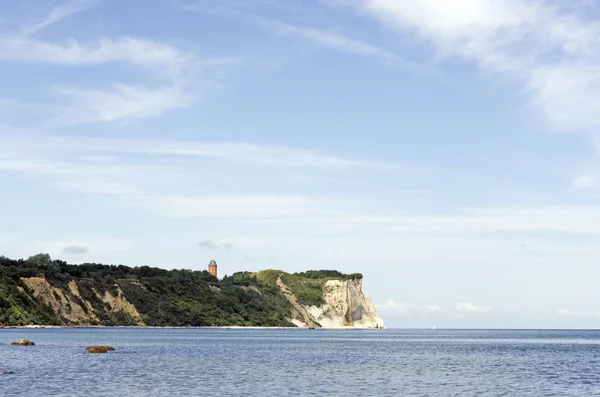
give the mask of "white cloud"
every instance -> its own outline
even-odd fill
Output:
[[[458,311],[477,313],[486,313],[493,309],[492,308],[487,306],[477,306],[473,304],[467,302],[463,302],[456,305],[455,309]]]
[[[543,1],[511,0],[451,0],[447,1],[425,0],[416,2],[411,0],[349,0],[344,3],[355,5],[363,12],[374,17],[395,29],[414,32],[421,38],[431,43],[439,54],[446,57],[457,57],[473,62],[484,70],[500,73],[520,80],[532,96],[533,101],[556,126],[567,128],[586,128],[600,125],[600,75],[598,69],[600,54],[598,43],[600,24],[592,17],[586,16],[586,2],[577,2],[569,5]]]
[[[573,192],[586,189],[592,188],[596,186],[597,182],[598,174],[596,173],[588,173],[581,176],[572,181],[571,186],[570,192]]]
[[[0,60],[27,63],[41,63],[71,66],[79,66],[115,63],[123,63],[150,70],[163,76],[172,77],[183,73],[193,59],[191,55],[183,53],[171,46],[140,38],[127,37],[117,38],[104,38],[96,44],[89,44],[83,45],[71,37],[67,43],[61,44],[35,40],[10,37],[0,38]]]
[[[75,0],[73,1],[65,1],[64,3],[60,3],[54,8],[50,12],[44,19],[32,25],[25,28],[21,33],[21,37],[29,36],[38,32],[76,13],[86,9],[100,1],[98,0]]]
[[[219,159],[240,163],[275,166],[292,166],[326,168],[364,167],[382,169],[397,169],[401,167],[396,164],[347,158],[323,154],[316,151],[273,145],[259,145],[250,143],[236,142],[194,143],[195,144],[139,142],[138,146],[134,145],[127,149],[141,153],[160,155],[203,157]]]
[[[30,154],[24,155],[14,151],[14,157],[0,151],[0,171],[15,173],[40,178],[50,185],[64,189],[88,194],[121,195],[139,193],[138,186],[151,175],[147,167],[117,163],[97,165],[79,162],[59,161],[52,158],[35,158]],[[9,154],[11,149],[7,149]]]
[[[574,317],[585,318],[600,318],[600,311],[594,311],[576,310],[572,310],[563,308],[556,310],[557,314],[564,316]]]
[[[337,156],[313,150],[297,148],[279,145],[257,144],[245,142],[188,142],[121,139],[91,138],[63,139],[37,135],[32,139],[23,140],[7,134],[0,134],[0,142],[9,150],[1,151],[5,156],[18,151],[41,156],[48,151],[73,155],[85,160],[96,160],[100,158],[103,162],[114,161],[123,156],[142,155],[157,161],[168,162],[169,158],[186,157],[199,160],[208,160],[212,163],[218,160],[231,165],[243,165],[289,167],[341,170],[348,168],[363,168],[382,171],[404,170],[410,168],[399,164]],[[105,117],[113,118],[120,113],[117,109],[116,113],[106,112]],[[13,162],[20,162],[23,157],[14,157]]]
[[[89,249],[87,246],[83,245],[68,245],[63,248],[62,251],[63,254],[72,255],[79,255],[89,253]]]
[[[53,120],[63,125],[102,122],[109,122],[127,119],[139,119],[158,116],[172,109],[185,107],[189,105],[194,97],[175,86],[168,86],[163,88],[151,89],[141,86],[130,86],[119,84],[111,90],[87,90],[63,88],[59,89],[60,94],[68,100],[69,104],[62,114]]]
[[[294,25],[275,20],[259,19],[254,19],[257,24],[272,29],[276,35],[285,36],[294,36],[311,42],[323,47],[343,52],[360,55],[377,57],[387,62],[395,63],[400,61],[400,57],[385,49],[364,41],[350,38],[340,32],[305,26]]]
[[[217,243],[210,239],[206,240],[201,240],[197,245],[202,248],[205,249],[211,250],[218,249],[222,248],[226,250],[230,250],[234,247],[232,243]]]
[[[51,183],[52,185],[62,189],[85,194],[102,195],[113,195],[117,196],[142,194],[139,190],[131,184],[123,181],[118,181],[112,180],[108,173],[104,174],[83,174],[87,168],[83,168],[81,173],[80,173],[64,180],[59,180]],[[123,172],[121,175],[125,176],[132,172],[123,167]],[[121,176],[117,173],[113,173],[113,177],[117,177]]]
[[[437,214],[402,211],[377,207],[377,197],[343,196],[342,192],[319,185],[321,194],[308,194],[305,186],[299,187],[289,182],[296,175],[310,174],[320,178],[326,173],[332,179],[348,180],[356,178],[354,170],[360,169],[366,179],[383,171],[403,170],[400,166],[342,157],[295,148],[244,143],[196,143],[187,145],[183,142],[88,138],[55,138],[27,135],[26,139],[12,133],[0,135],[0,171],[25,175],[55,187],[87,194],[111,195],[122,202],[170,218],[205,218],[244,221],[288,223],[298,230],[307,226],[300,223],[314,222],[313,230],[333,232],[345,236],[358,232],[357,245],[368,245],[387,253],[393,245],[393,252],[404,258],[427,258],[437,255],[426,248],[433,244],[450,257],[464,257],[465,253],[474,251],[526,255],[557,250],[542,238],[518,237],[522,233],[564,233],[584,235],[600,235],[600,206],[545,205],[460,208]],[[573,255],[593,255],[592,247],[575,245],[567,251]],[[517,233],[509,239],[483,238],[483,233]],[[411,244],[393,244],[400,237]],[[527,250],[520,249],[522,243],[526,243]]]
[[[304,5],[298,2],[293,2],[278,0],[229,0],[226,2],[219,0],[208,0],[203,2],[195,1],[189,1],[181,5],[181,9],[193,11],[206,12],[216,14],[228,14],[235,10],[243,10],[262,11],[267,9],[271,10],[275,9],[281,11],[297,12],[307,9]]]
[[[30,38],[34,33],[90,6],[94,1],[60,3],[39,22],[23,29],[21,34],[0,34],[0,61],[76,67],[117,65],[135,69],[137,76],[126,82],[116,81],[111,72],[105,73],[101,82],[95,82],[94,86],[81,87],[62,82],[54,84],[62,106],[48,103],[35,105],[40,109],[53,113],[56,117],[44,118],[43,127],[49,128],[82,123],[95,123],[110,122],[128,119],[139,119],[159,116],[172,109],[186,107],[204,92],[216,86],[231,60],[220,57],[205,56],[201,59],[195,54],[183,51],[168,44],[137,37],[106,37],[83,42],[74,37],[63,40],[46,41]]]
[[[340,201],[328,198],[326,194],[316,195],[275,193],[266,180],[283,181],[290,179],[290,172],[283,172],[282,168],[297,168],[299,173],[306,169],[343,172],[345,168],[364,166],[361,162],[285,147],[229,143],[223,144],[195,144],[187,147],[183,144],[113,139],[59,139],[43,138],[22,140],[11,135],[0,135],[0,171],[22,174],[38,179],[52,186],[82,193],[122,196],[123,203],[170,218],[199,218],[245,220],[273,220],[342,218],[344,214]],[[240,179],[250,180],[246,173],[253,168],[256,174],[253,178],[258,182],[248,191],[244,189],[221,193],[220,189],[210,186],[224,179],[220,186],[226,191],[241,184]],[[191,157],[190,161],[180,162],[178,156]],[[199,172],[209,165],[211,170]],[[245,176],[237,175],[243,171]]]
[[[323,205],[320,200],[307,198],[301,195],[294,196],[278,195],[261,195],[234,194],[211,196],[204,195],[176,196],[172,195],[164,196],[144,196],[135,200],[134,205],[153,212],[158,213],[167,218],[198,218],[244,220],[271,220],[283,221],[293,219],[314,219],[341,215],[340,211]]]
[[[496,239],[492,242],[468,237],[484,233],[564,233],[584,235],[600,235],[600,206],[547,205],[465,208],[437,214],[379,210],[373,197],[361,200],[325,190],[322,194],[310,195],[300,188],[282,192],[275,191],[271,186],[286,183],[297,173],[308,171],[328,172],[332,178],[353,178],[351,171],[358,168],[369,171],[369,175],[402,167],[379,167],[377,162],[335,156],[296,148],[240,143],[198,143],[187,145],[179,142],[108,139],[55,139],[36,136],[25,139],[9,134],[0,136],[0,171],[27,175],[59,188],[90,194],[121,196],[128,204],[171,218],[214,218],[250,221],[289,222],[315,222],[323,230],[334,230],[338,233],[363,232],[371,245],[387,250],[397,236],[409,236],[412,243],[397,247],[394,251],[410,257],[430,257],[427,244],[439,245],[450,255],[449,250],[464,253],[474,250],[498,253],[517,250],[525,241],[528,250],[519,254],[552,250],[549,245],[540,239],[514,237],[506,241]],[[584,252],[591,254],[589,247],[574,247],[571,253]],[[368,233],[378,235],[372,242]],[[189,158],[182,163],[180,157]]]
[[[21,244],[23,236],[17,236],[16,240],[20,237],[21,241],[16,242],[17,246],[31,253],[36,252],[47,252],[54,258],[60,258],[66,254],[77,254],[83,257],[91,253],[95,254],[104,253],[120,253],[130,250],[133,246],[131,241],[127,241],[123,239],[95,236],[89,236],[85,241],[75,237],[71,238],[65,235],[65,238],[57,239],[51,237],[37,242],[33,245]]]
[[[416,215],[412,214],[396,217],[394,222],[390,224],[390,230],[409,232],[434,232],[443,233],[476,232],[557,232],[579,234],[600,234],[600,207],[592,205],[539,205],[531,206],[524,205],[520,206],[486,207],[457,210],[450,214],[428,215]]]
[[[464,252],[484,244],[481,240],[451,240],[457,236],[461,238],[483,233],[527,233],[531,232],[600,235],[600,206],[548,205],[458,208],[450,212],[434,214],[376,209],[377,198],[357,199],[327,190],[318,195],[307,195],[303,189],[289,185],[291,190],[280,193],[269,187],[288,183],[297,174],[313,173],[322,176],[325,172],[332,178],[354,178],[350,172],[358,168],[372,176],[380,172],[403,171],[402,166],[336,156],[304,149],[244,143],[186,143],[170,141],[144,141],[120,139],[71,138],[67,139],[28,135],[26,140],[13,132],[0,136],[0,171],[22,174],[37,178],[53,186],[83,193],[125,196],[129,204],[169,217],[208,217],[247,220],[253,219],[285,222],[313,220],[328,230],[335,229],[337,233],[361,230],[367,230],[380,235],[372,244],[399,236],[434,236],[445,239],[435,244],[452,244]],[[486,247],[495,251],[516,249],[525,241],[529,251],[548,250],[548,245],[540,241],[520,240],[496,241],[495,245]],[[417,255],[408,246],[399,248],[407,255]]]
[[[184,9],[199,12],[205,12],[222,16],[232,17],[237,19],[271,31],[277,36],[295,37],[324,48],[346,53],[378,58],[390,64],[402,64],[410,67],[410,63],[402,59],[396,54],[384,48],[364,40],[351,37],[346,33],[339,30],[326,29],[298,24],[294,24],[249,13],[248,10],[255,9],[262,4],[240,4],[229,2],[224,5],[222,1],[217,4],[210,6],[196,4],[184,6]],[[289,3],[279,2],[267,2],[276,3],[278,8],[289,6]],[[268,4],[271,9],[275,4]]]
[[[198,246],[202,248],[209,249],[215,249],[218,247],[216,243],[214,241],[210,240],[203,240],[198,243]]]
[[[422,315],[437,312],[443,310],[441,306],[435,304],[425,305],[416,305],[403,302],[397,302],[391,299],[382,305],[377,305],[378,311],[385,313],[398,314],[410,316],[417,315]]]

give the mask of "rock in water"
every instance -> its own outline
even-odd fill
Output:
[[[111,347],[107,346],[88,346],[85,352],[86,354],[91,353],[105,353],[109,351],[114,351],[115,349]]]
[[[26,339],[22,339],[11,343],[12,345],[19,346],[31,346],[35,345],[34,342],[31,341]]]

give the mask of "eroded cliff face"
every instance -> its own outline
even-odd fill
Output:
[[[362,291],[362,280],[358,279],[344,280],[328,280],[323,287],[323,297],[325,304],[318,306],[307,306],[300,304],[296,298],[279,277],[277,283],[280,287],[292,305],[292,322],[298,326],[303,327],[342,328],[348,327],[355,328],[384,328],[384,322],[379,316],[373,303]]]
[[[75,325],[83,326],[92,325],[156,325],[160,326],[219,325],[254,325],[291,326],[314,328],[385,328],[373,304],[364,294],[362,288],[362,279],[343,274],[338,278],[330,276],[319,277],[285,273],[267,269],[258,280],[253,273],[245,274],[237,286],[230,281],[220,284],[184,278],[165,279],[160,277],[137,280],[82,277],[69,279],[55,278],[49,280],[44,277],[20,277],[13,293],[17,299],[13,302],[25,302],[23,306],[11,307],[0,313],[8,324],[26,325],[30,324]],[[166,300],[178,302],[174,309],[165,310],[163,304]],[[205,320],[205,316],[216,313],[216,319]],[[37,310],[35,317],[27,312]],[[12,319],[16,315],[20,315],[19,320]],[[255,313],[247,314],[256,308]]]
[[[51,307],[64,324],[77,324],[84,325],[97,324],[101,321],[96,314],[98,310],[90,300],[83,298],[76,280],[71,280],[66,288],[61,289],[49,283],[47,279],[43,277],[30,277],[21,279],[27,287],[31,290],[34,297]],[[133,323],[137,325],[144,325],[140,315],[134,306],[125,299],[119,286],[115,286],[115,295],[107,290],[101,293],[92,288],[93,293],[97,299],[96,302],[100,302],[103,306],[101,312],[116,313],[122,313],[131,318]]]
[[[52,308],[55,313],[68,322],[75,323],[95,323],[99,319],[94,315],[90,304],[89,306],[81,299],[76,299],[80,296],[78,288],[74,280],[70,281],[68,286],[71,294],[65,293],[59,288],[53,286],[43,277],[22,278],[22,280],[29,289],[33,292],[33,296],[37,298]]]
[[[287,299],[290,303],[292,307],[291,312],[290,322],[299,327],[321,327],[316,321],[309,313],[306,306],[300,304],[290,289],[281,279],[281,276],[277,280],[277,284]]]

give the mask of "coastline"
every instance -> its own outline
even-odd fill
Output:
[[[26,325],[24,326],[0,326],[0,330],[3,329],[87,329],[94,328],[103,329],[231,329],[262,330],[381,330],[386,328],[349,327],[335,327],[327,328],[323,327],[319,328],[297,327],[254,326],[116,326],[94,325],[79,325],[75,326],[53,325]]]

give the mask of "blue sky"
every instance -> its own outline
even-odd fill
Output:
[[[366,275],[364,287],[390,327],[512,327],[600,328],[599,256],[600,126],[599,8],[593,1],[461,0],[319,0],[293,3],[278,0],[132,1],[0,1],[3,11],[0,21],[0,163],[0,253],[21,258],[42,251],[76,264],[87,261],[202,269],[215,258],[221,275],[240,270],[332,268]]]

